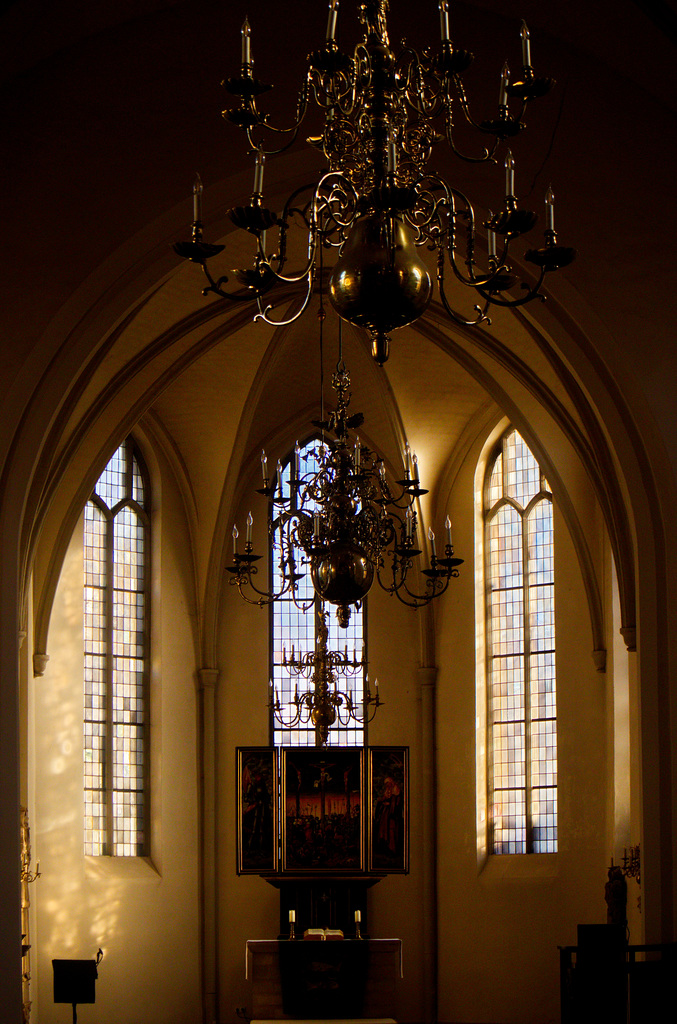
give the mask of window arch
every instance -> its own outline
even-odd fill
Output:
[[[131,437],[117,449],[99,478],[84,513],[84,825],[85,855],[137,856],[146,853],[147,789],[147,684],[149,653],[148,607],[149,493],[147,474]]]
[[[348,628],[338,626],[332,605],[325,605],[315,594],[308,566],[299,567],[307,570],[298,585],[297,604],[289,594],[270,604],[270,679],[283,707],[292,701],[297,685],[300,693],[308,684],[306,680],[295,675],[283,664],[285,651],[290,657],[292,645],[297,656],[314,650],[320,615],[323,609],[328,612],[329,649],[347,650],[350,657],[355,650],[359,658],[366,641],[366,610],[364,601],[359,609],[353,606]],[[275,720],[271,710],[270,732],[273,745],[315,746],[315,730],[312,724],[298,725],[291,729],[281,727]],[[338,722],[329,730],[328,745],[363,745],[366,741],[364,728],[354,721],[345,726]],[[299,468],[301,477],[319,468],[316,451],[321,439],[314,436],[298,449]],[[281,553],[272,521],[271,526],[271,539],[270,560],[273,590],[277,592],[282,586]],[[339,686],[348,685],[354,702],[358,707],[362,706],[364,687],[364,674],[359,672],[347,680],[339,676]],[[282,494],[292,503],[295,498],[294,489],[290,487],[290,477],[295,451],[277,468],[281,475]]]
[[[486,577],[488,807],[493,853],[557,852],[557,737],[556,714],[553,504],[551,490],[536,460],[520,434],[511,427],[503,436],[488,465],[484,490]]]

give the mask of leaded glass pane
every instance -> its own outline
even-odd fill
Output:
[[[505,438],[504,455],[506,462],[506,495],[512,498],[525,508],[540,490],[540,473],[539,466],[525,442],[517,431],[513,431]]]
[[[116,451],[105,468],[95,487],[95,492],[110,510],[126,496],[127,462],[127,442],[125,441]]]
[[[128,441],[111,458],[94,491],[114,514],[109,516],[92,501],[85,508],[85,584],[84,591],[85,681],[84,696],[85,854],[93,855],[135,856],[143,853],[145,676],[147,659],[145,569],[146,526],[141,513],[128,502],[135,501],[142,507],[144,488],[141,470]]]
[[[545,488],[538,465],[519,433],[512,431],[503,439],[502,449],[489,469],[485,511],[487,540],[488,702],[491,810],[494,853],[557,852],[557,761],[555,652],[553,512],[550,498],[535,501],[526,517],[525,510]]]

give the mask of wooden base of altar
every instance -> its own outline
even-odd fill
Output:
[[[246,950],[247,974],[252,986],[252,1018],[257,1021],[304,1020],[392,1021],[396,1010],[397,981],[402,976],[401,939],[379,939],[355,940],[344,939],[337,941],[248,940]]]

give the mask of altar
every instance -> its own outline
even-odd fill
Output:
[[[402,976],[402,948],[400,939],[385,938],[381,939],[346,939],[334,941],[281,940],[248,940],[246,944],[246,975],[252,986],[252,1016],[253,1020],[310,1019],[391,1020],[396,1012],[397,982]]]

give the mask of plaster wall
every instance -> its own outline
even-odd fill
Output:
[[[147,858],[85,857],[83,853],[82,740],[82,520],[76,528],[63,567],[51,618],[50,657],[44,676],[32,682],[35,807],[32,835],[42,874],[30,893],[34,902],[33,1021],[37,1024],[59,1024],[67,1008],[53,1002],[51,959],[92,959],[100,946],[104,953],[96,989],[96,1005],[77,1008],[81,1021],[107,1020],[128,1024],[145,1020],[165,1024],[193,1024],[200,1001],[197,783],[194,664],[187,582],[191,575],[176,497],[168,486],[160,503],[160,478],[156,478],[154,496],[163,513],[153,519],[152,576],[154,581],[150,700],[151,792],[151,856]]]
[[[482,600],[481,565],[466,564],[450,598],[439,602],[437,628],[437,759],[439,1020],[458,1022],[497,1021],[534,1024],[559,1020],[559,945],[575,944],[577,923],[605,923],[606,866],[612,851],[606,800],[613,775],[605,738],[607,677],[596,670],[591,656],[590,625],[581,573],[566,524],[555,503],[555,590],[557,657],[559,838],[557,854],[489,855],[478,838],[477,801],[482,796],[476,770],[477,744],[483,743],[483,680],[476,680],[476,602]],[[456,500],[453,513],[456,551],[472,551],[476,525],[471,502]],[[455,494],[472,494],[479,444],[471,452],[457,476]],[[603,551],[601,525],[594,511],[586,521],[585,537],[598,558]],[[484,642],[479,630],[477,644]]]

